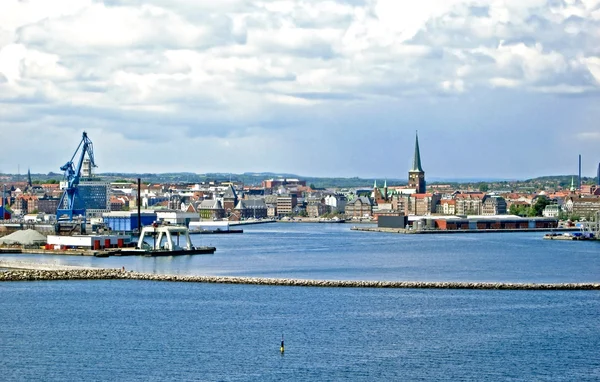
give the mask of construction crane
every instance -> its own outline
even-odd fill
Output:
[[[67,183],[65,190],[58,205],[57,214],[57,219],[62,220],[73,221],[73,218],[81,215],[85,219],[86,208],[77,202],[78,198],[78,185],[80,180],[82,167],[86,154],[88,155],[91,167],[97,167],[94,160],[93,146],[91,141],[84,130],[81,140],[70,161],[60,168],[64,173],[64,178]],[[73,161],[81,148],[81,153],[76,165]]]

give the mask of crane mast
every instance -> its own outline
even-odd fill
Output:
[[[81,176],[82,166],[87,153],[91,167],[97,167],[94,160],[93,145],[86,132],[83,132],[82,138],[71,159],[60,168],[64,173],[64,178],[67,184],[63,194],[58,205],[57,214],[57,219],[72,221],[74,217],[81,215],[85,220],[85,215],[86,211],[85,206],[77,206],[78,194],[78,187]],[[81,152],[79,158],[75,164],[74,160],[81,148]]]

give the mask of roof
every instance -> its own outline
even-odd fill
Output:
[[[413,165],[411,171],[414,172],[424,172],[422,168],[421,163],[420,153],[418,139],[418,134],[416,135],[415,144],[415,149],[413,161]]]
[[[233,186],[229,185],[229,186],[223,195],[223,198],[237,199],[237,195]]]

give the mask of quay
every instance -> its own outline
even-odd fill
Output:
[[[356,231],[407,234],[449,234],[472,233],[487,233],[510,232],[569,232],[578,231],[579,228],[517,228],[511,229],[507,228],[499,229],[468,229],[452,230],[430,229],[411,229],[395,228],[373,227],[362,227],[354,226],[350,229]]]
[[[16,264],[12,262],[0,261],[0,268],[11,268],[0,273],[0,281],[83,280],[137,280],[171,282],[189,282],[223,284],[238,284],[272,286],[328,287],[333,288],[374,288],[419,289],[468,289],[491,290],[600,290],[600,283],[514,283],[492,282],[432,282],[410,281],[365,281],[343,280],[320,280],[273,278],[214,276],[195,276],[167,275],[133,272],[120,269],[87,268],[75,269],[69,266],[40,264]],[[34,269],[23,269],[29,266]]]

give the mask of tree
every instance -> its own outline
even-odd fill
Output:
[[[485,183],[480,183],[478,187],[479,191],[484,192],[488,192],[489,188],[489,185]]]
[[[542,216],[544,210],[547,205],[551,204],[551,201],[546,197],[542,195],[538,197],[536,202],[531,207],[528,215],[533,217],[534,216]]]
[[[520,216],[528,216],[530,212],[530,208],[525,205],[519,204],[512,204],[509,209],[510,214]]]

